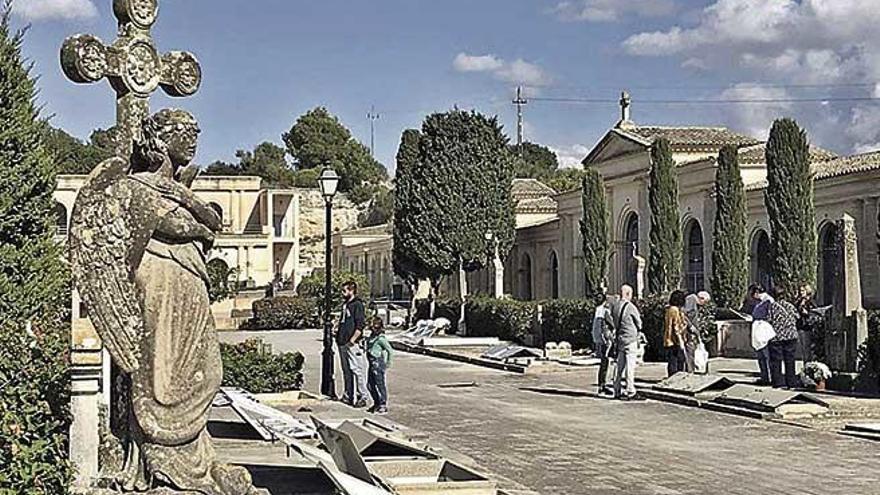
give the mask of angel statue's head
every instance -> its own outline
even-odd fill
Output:
[[[198,124],[193,115],[186,111],[178,109],[163,109],[143,120],[141,139],[133,144],[132,165],[135,170],[156,172],[160,170],[167,160],[173,168],[170,172],[174,173],[179,169],[188,165],[194,158],[197,146],[197,138],[200,131]]]

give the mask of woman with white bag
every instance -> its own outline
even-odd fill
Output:
[[[767,321],[769,314],[769,309],[774,299],[764,291],[763,287],[758,285],[754,285],[749,288],[749,297],[756,301],[752,314],[753,320],[751,338],[752,336],[752,345],[756,352],[760,373],[759,385],[770,385],[770,354],[769,345],[770,340],[774,338],[776,334],[771,324]]]

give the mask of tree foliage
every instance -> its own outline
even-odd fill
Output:
[[[353,281],[357,284],[359,297],[366,302],[371,299],[371,288],[365,275],[360,272],[353,272],[341,267],[333,270],[331,277],[331,311],[337,311],[341,308],[342,300],[342,285],[349,281]],[[298,295],[307,298],[317,301],[319,314],[323,314],[324,306],[325,274],[323,270],[315,270],[313,273],[303,279],[297,289]]]
[[[85,143],[69,134],[63,130],[52,126],[47,122],[42,122],[42,129],[46,148],[52,156],[59,174],[79,174],[84,175],[90,173],[94,167],[114,154],[114,149],[110,135],[112,131],[98,129],[93,132],[90,142]]]
[[[559,166],[556,153],[544,146],[529,142],[523,142],[521,156],[519,146],[514,144],[509,146],[510,154],[515,157],[515,178],[533,178],[541,180],[552,177],[556,172]]]
[[[587,296],[604,293],[609,262],[609,246],[610,238],[609,215],[606,199],[604,182],[598,170],[594,168],[587,168],[582,183],[582,193],[583,215],[580,221],[580,226],[583,242],[584,265]]]
[[[41,121],[35,103],[35,83],[21,57],[22,32],[10,32],[9,12],[0,6],[0,143],[0,211],[0,385],[0,492],[45,494],[66,493],[71,474],[67,453],[69,379],[66,357],[68,327],[63,323],[69,290],[69,278],[61,259],[58,245],[53,240],[55,225],[52,194],[55,186],[56,165],[46,145],[45,123]]]
[[[455,110],[427,116],[420,131],[406,131],[398,154],[397,193],[395,204],[395,270],[407,280],[427,278],[436,283],[441,277],[452,273],[462,266],[467,270],[481,269],[494,255],[496,241],[502,257],[506,256],[513,244],[514,228],[513,200],[511,191],[514,168],[513,158],[508,151],[507,140],[496,118],[489,118],[479,113]]]
[[[255,175],[261,177],[270,184],[276,186],[287,187],[293,183],[292,171],[286,160],[284,148],[267,141],[258,144],[253,151],[239,150],[235,154],[239,161],[239,166],[245,175]]]
[[[209,299],[211,303],[219,302],[234,296],[236,292],[235,281],[237,270],[228,266],[226,262],[218,258],[216,258],[209,261],[206,265],[209,282]]]
[[[651,213],[649,258],[648,263],[648,291],[653,294],[662,294],[680,286],[682,245],[681,232],[679,224],[678,187],[675,168],[669,141],[663,138],[655,140],[651,148],[651,166],[648,199]]]
[[[713,230],[713,268],[711,284],[715,301],[719,307],[736,307],[748,284],[748,255],[746,198],[738,161],[737,149],[733,146],[727,146],[721,149],[718,159],[714,191],[716,206]]]
[[[809,145],[806,134],[793,119],[786,119],[774,121],[766,147],[768,186],[765,192],[765,202],[768,212],[771,230],[772,271],[775,283],[794,290],[803,284],[816,285],[817,248],[814,205],[813,200],[813,176],[810,166]]]
[[[394,191],[382,186],[378,186],[375,192],[368,208],[361,216],[358,223],[363,227],[368,227],[380,225],[390,222],[393,216],[394,204]]]
[[[371,156],[368,148],[354,138],[346,127],[324,107],[316,107],[298,118],[290,130],[282,135],[287,151],[293,157],[297,170],[331,167],[340,175],[339,191],[346,192],[365,183],[374,184],[387,179],[387,172],[383,166]]]
[[[585,174],[585,170],[573,168],[567,168],[558,170],[541,181],[559,193],[569,192],[580,188]]]

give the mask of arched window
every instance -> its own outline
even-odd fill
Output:
[[[771,287],[772,283],[772,272],[770,252],[771,248],[769,235],[763,230],[758,230],[754,235],[752,239],[750,253],[750,265],[751,279],[753,283],[758,283],[767,288]]]
[[[54,210],[56,225],[56,235],[63,236],[68,236],[68,219],[67,210],[65,206],[59,202],[55,202],[54,206]]]
[[[821,229],[819,237],[819,261],[818,280],[819,284],[818,288],[818,301],[824,306],[832,305],[833,303],[836,290],[836,273],[838,260],[837,259],[838,254],[837,245],[838,228],[836,224],[830,223]]]
[[[634,288],[637,286],[638,270],[638,263],[634,256],[639,255],[639,217],[637,213],[630,213],[625,224],[624,235],[624,241],[622,247],[621,257],[624,268],[624,282]]]
[[[685,282],[685,287],[689,292],[694,293],[704,290],[705,286],[704,279],[705,266],[704,261],[704,241],[702,228],[697,220],[693,219],[686,225],[685,232],[685,239],[686,243],[684,264]]]
[[[551,299],[559,299],[559,264],[558,257],[555,251],[551,251],[549,258],[549,266],[550,282],[549,280],[550,295]]]
[[[221,206],[218,203],[214,202],[209,202],[208,205],[211,209],[215,211],[221,220],[221,224],[223,220],[223,210]]]
[[[532,291],[532,264],[531,257],[527,254],[523,254],[520,262],[520,266],[518,276],[519,280],[518,287],[518,295],[520,300],[532,300],[533,296]]]

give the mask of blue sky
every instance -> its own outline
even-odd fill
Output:
[[[765,132],[774,116],[796,116],[818,144],[842,153],[880,148],[880,109],[875,101],[794,102],[790,100],[880,96],[874,81],[880,79],[880,44],[873,32],[880,23],[880,7],[875,2],[851,0],[398,0],[250,0],[163,0],[154,33],[160,51],[182,49],[195,53],[202,63],[205,80],[196,97],[173,100],[162,95],[153,98],[152,108],[174,105],[194,111],[204,129],[197,161],[203,165],[217,159],[233,160],[235,151],[268,140],[281,144],[280,136],[300,114],[317,105],[327,106],[364,144],[369,142],[368,112],[373,104],[381,115],[376,132],[377,158],[391,168],[402,129],[419,126],[424,115],[458,106],[498,115],[512,140],[515,134],[515,109],[510,103],[516,83],[526,83],[530,95],[541,97],[583,97],[614,101],[625,87],[633,94],[633,119],[640,123],[675,125],[726,125],[755,135]],[[114,120],[113,94],[107,84],[77,85],[66,80],[59,67],[58,50],[65,37],[82,31],[100,36],[106,43],[116,38],[110,0],[17,0],[15,23],[32,25],[24,46],[40,77],[41,101],[55,124],[84,139],[94,127],[108,127]],[[526,139],[553,147],[565,164],[575,164],[616,120],[619,112],[614,102],[581,105],[534,101],[526,107]],[[655,101],[696,99],[773,100],[765,103],[694,104],[660,103]]]

